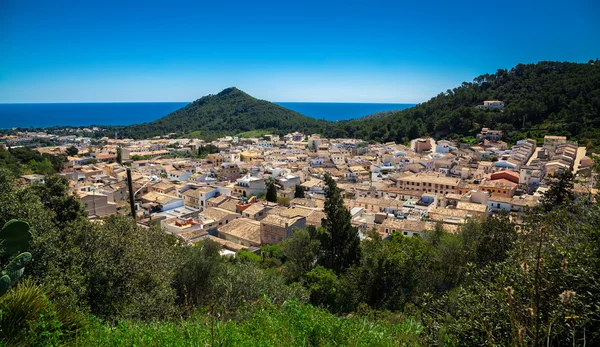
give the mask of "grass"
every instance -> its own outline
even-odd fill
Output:
[[[193,131],[184,135],[183,134],[183,138],[193,138],[200,139],[202,134],[199,130],[195,130],[197,131]]]
[[[472,136],[468,136],[466,137],[462,137],[460,141],[461,143],[465,143],[471,145],[476,145],[478,143],[477,139]]]
[[[250,131],[242,132],[236,135],[238,137],[242,138],[261,137],[267,134],[268,134],[272,133],[268,130],[254,130]]]
[[[373,322],[367,318],[358,316],[342,317],[335,316],[324,310],[296,302],[288,302],[280,308],[268,303],[255,304],[233,319],[217,319],[205,314],[190,319],[156,323],[138,323],[121,321],[115,327],[93,319],[86,332],[75,341],[75,345],[88,346],[328,346],[332,345],[347,346],[411,346],[418,345],[418,336],[422,328],[410,318],[399,323],[381,322]]]

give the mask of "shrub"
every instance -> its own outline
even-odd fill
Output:
[[[17,344],[30,345],[55,345],[71,338],[83,326],[85,321],[78,316],[68,311],[57,309],[50,301],[42,289],[31,281],[27,280],[18,284],[6,293],[0,300],[0,340],[9,345]]]

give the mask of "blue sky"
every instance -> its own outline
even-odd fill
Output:
[[[584,62],[600,57],[600,6],[596,0],[552,1],[409,1],[259,1],[68,1],[2,0],[0,6],[0,102],[190,101],[233,85],[259,98],[274,101],[388,102],[417,103],[481,74],[523,63],[551,60]]]

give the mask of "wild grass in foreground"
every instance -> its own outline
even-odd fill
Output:
[[[212,317],[206,314],[198,315],[191,319],[156,323],[137,323],[122,321],[113,326],[97,321],[91,322],[86,331],[75,341],[76,345],[87,346],[303,346],[411,346],[418,345],[418,338],[421,328],[417,323],[409,319],[396,323],[382,322],[374,323],[368,318],[356,316],[340,317],[333,315],[325,310],[309,305],[293,301],[286,303],[281,307],[265,303],[252,305],[242,319],[226,320]]]

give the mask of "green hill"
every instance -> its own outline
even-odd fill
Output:
[[[296,131],[307,133],[320,133],[329,137],[353,137],[381,142],[395,141],[402,142],[424,135],[439,137],[459,137],[473,135],[483,127],[498,128],[509,134],[509,141],[525,137],[541,139],[546,134],[565,135],[593,148],[600,148],[600,62],[596,60],[587,63],[541,62],[534,64],[520,64],[509,70],[500,69],[495,73],[478,76],[471,82],[463,82],[460,86],[439,94],[428,101],[406,110],[381,113],[349,121],[331,122],[314,119],[267,101],[257,99],[236,88],[228,88],[218,94],[206,96],[154,122],[115,128],[111,127],[107,135],[114,134],[115,129],[122,137],[145,138],[173,132],[182,135],[190,134],[206,139],[212,139],[218,136],[254,132],[258,133],[269,132],[280,134]],[[476,108],[486,100],[503,100],[506,105],[504,111],[490,111]]]
[[[169,133],[188,134],[193,132],[203,138],[212,138],[224,135],[233,135],[254,130],[266,130],[278,133],[298,131],[309,132],[323,132],[329,123],[308,117],[270,102],[257,99],[232,86],[217,94],[205,96],[182,108],[162,118],[152,122],[123,127],[116,129],[123,137],[146,138]]]
[[[510,134],[515,138],[526,137],[542,138],[545,134],[565,135],[580,141],[591,147],[600,147],[600,81],[600,62],[596,60],[588,63],[542,62],[535,64],[520,64],[509,70],[500,69],[495,73],[478,76],[471,82],[464,82],[461,86],[441,93],[429,100],[412,108],[400,111],[388,116],[374,119],[365,118],[339,124],[342,130],[349,136],[378,141],[392,141],[403,142],[422,135],[442,136],[463,135],[472,135],[483,127],[499,128]],[[476,105],[480,104],[485,100],[502,100],[507,105],[503,112],[478,109]]]

